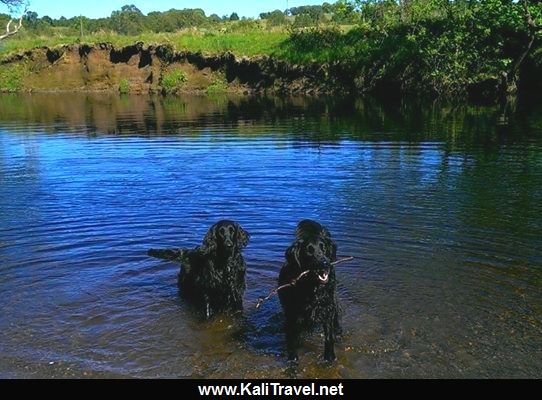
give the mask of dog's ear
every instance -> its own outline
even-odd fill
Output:
[[[240,249],[245,248],[248,244],[250,237],[249,233],[244,230],[239,224],[235,224],[236,232],[236,239],[237,245]]]
[[[290,247],[286,250],[285,257],[288,263],[289,264],[294,265],[298,265],[296,266],[301,267],[300,258],[299,260],[302,243],[303,243],[302,240],[297,240]]]
[[[325,238],[329,240],[332,240],[332,238],[331,234],[327,228],[326,227],[322,227],[320,234]]]
[[[215,223],[215,225],[211,227],[205,236],[203,240],[203,246],[206,250],[206,252],[210,253],[215,251],[217,248],[217,226]]]
[[[330,248],[330,254],[329,256],[331,260],[336,261],[337,257],[337,245],[333,240],[329,239],[329,244],[328,248]]]
[[[332,260],[336,260],[337,249],[337,245],[336,244],[332,238],[331,234],[327,228],[323,227],[322,226],[321,235],[326,241],[327,246],[329,250],[329,254],[326,255],[332,259]]]

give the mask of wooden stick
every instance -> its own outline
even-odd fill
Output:
[[[299,280],[309,273],[311,272],[307,270],[303,272],[303,273],[293,280],[288,284],[283,285],[272,291],[267,297],[263,297],[259,298],[256,308],[257,309],[266,301],[270,299],[275,295],[281,290],[286,288],[289,287],[295,286]]]
[[[300,275],[289,283],[281,286],[271,291],[267,297],[260,297],[256,305],[256,309],[260,308],[262,304],[269,300],[274,296],[278,294],[279,291],[284,289],[288,287],[292,287],[296,285],[300,279],[311,272],[307,270]],[[355,259],[354,257],[348,257],[337,260],[331,264],[334,266],[342,263],[351,261]]]
[[[335,266],[342,263],[351,261],[355,259],[354,257],[346,257],[341,259],[340,259],[332,263],[333,266]]]

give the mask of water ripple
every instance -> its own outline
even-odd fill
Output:
[[[254,302],[275,287],[280,267],[298,220],[312,217],[327,225],[337,241],[340,255],[357,257],[354,262],[337,267],[345,333],[338,350],[340,368],[324,370],[316,360],[322,346],[317,336],[306,341],[300,375],[311,377],[451,377],[540,377],[542,364],[530,355],[541,349],[542,281],[542,143],[540,131],[514,132],[497,140],[484,112],[471,116],[478,123],[455,132],[444,120],[419,110],[426,120],[421,128],[412,121],[417,113],[408,110],[400,119],[371,120],[358,106],[339,102],[326,118],[311,109],[314,105],[265,100],[217,102],[145,98],[99,101],[93,98],[17,98],[1,95],[0,104],[0,300],[4,307],[0,324],[0,376],[25,376],[24,364],[37,376],[75,376],[198,377],[284,377],[282,315],[276,298],[256,313]],[[179,266],[146,258],[148,247],[198,246],[210,225],[223,218],[237,219],[253,236],[245,254],[249,267],[244,321],[222,319],[203,323],[177,295],[176,278]],[[73,102],[74,116],[62,114],[62,101]],[[44,108],[57,119],[45,120],[47,113],[32,113],[33,108]],[[475,136],[482,125],[488,138]],[[90,119],[89,115],[102,115],[104,119]],[[153,113],[159,108],[166,118]],[[340,107],[353,111],[346,116]]]

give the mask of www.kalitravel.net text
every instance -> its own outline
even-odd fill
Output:
[[[199,385],[198,389],[200,396],[260,396],[264,395],[275,396],[344,396],[344,387],[342,383],[335,385],[318,384],[314,383],[306,385],[286,385],[279,383],[262,383],[258,384],[248,383],[239,383],[241,384],[223,385]]]

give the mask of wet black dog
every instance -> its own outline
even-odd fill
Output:
[[[236,222],[225,220],[219,222],[210,228],[203,241],[203,245],[191,250],[181,249],[157,250],[149,250],[148,254],[153,257],[181,263],[181,269],[177,279],[181,295],[202,310],[207,318],[217,313],[242,310],[245,287],[246,264],[242,255],[242,249],[247,246],[249,239],[249,234]]]
[[[284,288],[278,293],[285,315],[285,327],[288,357],[291,360],[297,360],[297,351],[302,333],[318,326],[323,326],[325,341],[324,359],[328,361],[336,360],[334,348],[336,335],[340,330],[339,316],[340,312],[336,294],[336,278],[333,264],[336,260],[337,247],[328,230],[317,222],[309,220],[301,221],[296,230],[296,241],[286,250],[286,261],[280,272],[279,285],[287,285],[295,281],[294,285]]]

